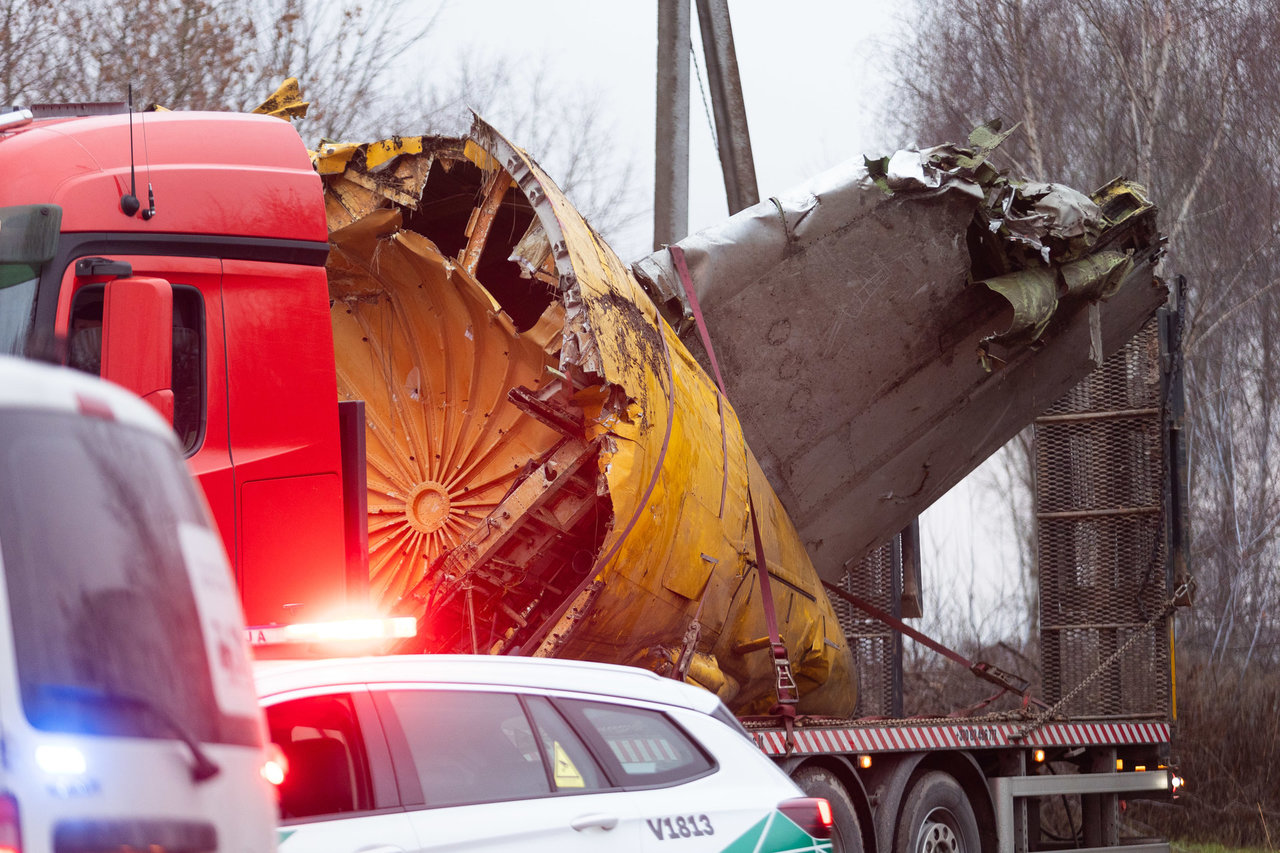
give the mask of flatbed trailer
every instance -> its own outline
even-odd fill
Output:
[[[902,850],[902,833],[915,830],[918,843],[907,850],[986,850],[1008,853],[1035,849],[1030,836],[1038,831],[1038,803],[1047,798],[1080,797],[1082,850],[1123,849],[1148,853],[1167,853],[1169,846],[1164,840],[1121,838],[1119,816],[1123,800],[1171,796],[1176,778],[1160,757],[1168,754],[1171,729],[1167,723],[1154,721],[1057,722],[1031,729],[1024,723],[993,719],[956,722],[821,721],[798,726],[789,734],[784,727],[748,725],[756,744],[790,774],[803,779],[821,770],[866,799],[857,817],[864,850]],[[929,798],[922,820],[916,810],[916,827],[907,822],[904,807],[915,782],[938,772],[956,781],[965,797],[964,803]],[[971,812],[978,835],[977,846],[965,836],[965,808]],[[1045,768],[1068,757],[1077,773],[1049,773]]]

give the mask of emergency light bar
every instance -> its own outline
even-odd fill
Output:
[[[247,631],[249,644],[253,647],[305,643],[409,638],[416,635],[416,618],[409,617],[347,619],[321,622],[249,627]]]

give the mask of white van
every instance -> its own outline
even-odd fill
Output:
[[[131,850],[158,853],[266,853],[274,849],[274,794],[261,773],[266,755],[235,585],[202,497],[193,485],[170,427],[149,405],[115,385],[81,373],[0,356],[0,782],[0,851],[7,853],[100,853]]]

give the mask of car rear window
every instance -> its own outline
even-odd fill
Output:
[[[553,784],[558,792],[587,792],[610,788],[610,782],[592,757],[588,749],[573,731],[565,720],[552,706],[547,698],[540,696],[525,696],[524,701],[532,716],[538,731],[544,758],[552,769]]]
[[[656,710],[608,703],[573,700],[557,700],[557,705],[566,711],[576,728],[586,736],[598,738],[602,759],[611,765],[610,771],[624,787],[676,784],[696,778],[712,771],[716,765],[697,743],[666,715]]]

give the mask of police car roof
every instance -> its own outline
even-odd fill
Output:
[[[311,660],[259,660],[254,665],[259,697],[312,687],[366,684],[419,683],[559,690],[675,705],[711,714],[719,705],[718,699],[709,691],[635,667],[592,662],[508,656],[470,655],[405,655]]]

